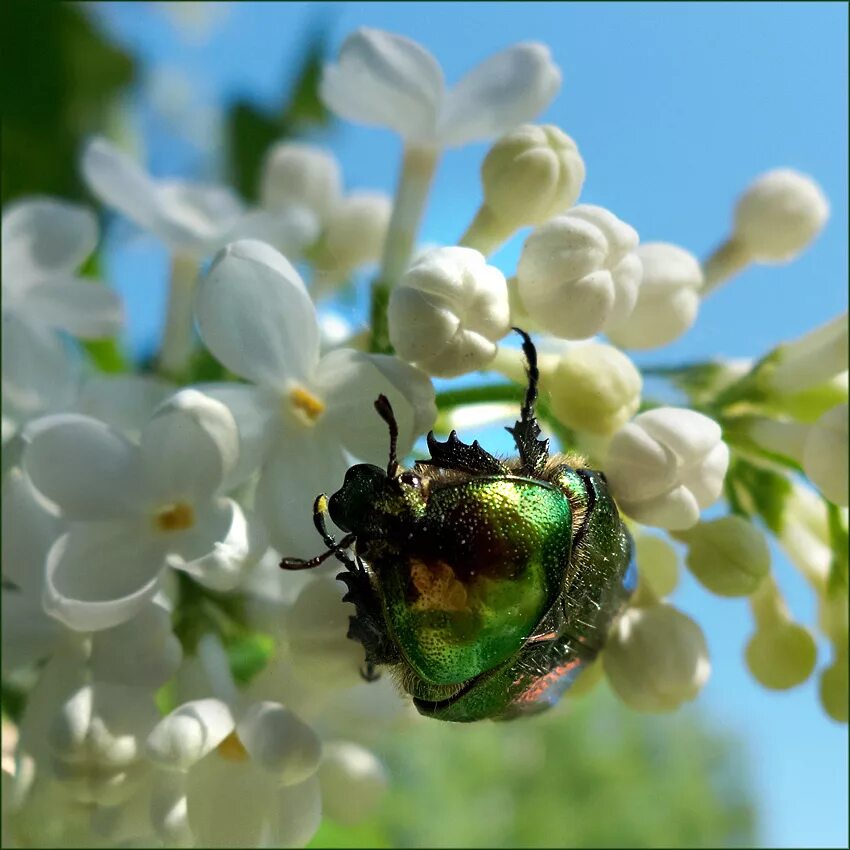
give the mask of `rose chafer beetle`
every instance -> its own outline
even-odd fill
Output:
[[[389,401],[381,395],[374,404],[390,431],[390,449],[387,469],[363,463],[349,468],[342,487],[329,500],[321,494],[314,503],[314,523],[328,550],[311,560],[283,559],[282,568],[311,569],[333,555],[345,566],[337,577],[349,588],[343,599],[356,605],[347,636],[363,643],[366,659],[365,677],[374,679],[376,665],[389,666],[422,715],[464,723],[485,718],[508,719],[540,711],[554,704],[602,647],[610,625],[634,589],[637,577],[631,537],[621,520],[602,473],[588,469],[575,455],[550,454],[534,414],[538,380],[536,349],[526,333],[520,332],[527,361],[528,385],[519,420],[510,429],[520,456],[505,462],[486,452],[478,442],[464,444],[453,431],[444,443],[427,434],[430,459],[417,461],[411,471],[400,466],[396,457],[397,426]],[[338,543],[326,528],[325,514],[347,535]]]

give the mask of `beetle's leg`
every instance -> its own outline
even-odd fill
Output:
[[[356,614],[350,618],[347,636],[363,645],[366,658],[365,679],[374,681],[375,665],[394,663],[400,660],[398,652],[387,636],[387,628],[380,599],[377,594],[365,566],[359,557],[355,556],[355,568],[340,573],[336,578],[345,584],[348,589],[342,600],[355,604]]]
[[[375,665],[371,662],[367,661],[364,666],[360,671],[361,677],[368,683],[374,682],[380,679],[380,673],[376,671]]]
[[[325,494],[321,494],[314,500],[313,515],[313,522],[315,527],[328,549],[325,553],[310,559],[290,558],[284,558],[280,563],[281,568],[289,570],[309,569],[320,565],[332,554],[349,569],[356,569],[350,556],[345,551],[354,541],[355,537],[352,533],[338,543],[332,534],[328,532],[325,519],[327,512],[328,501]]]

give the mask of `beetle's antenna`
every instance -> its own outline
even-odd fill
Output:
[[[540,439],[540,428],[535,416],[534,409],[538,394],[539,371],[537,361],[536,349],[528,334],[520,328],[515,327],[512,329],[522,337],[522,349],[527,362],[528,384],[524,401],[521,408],[519,421],[507,429],[514,439],[522,462],[522,469],[529,474],[540,475],[549,459],[548,450],[548,439]]]
[[[511,328],[522,337],[522,349],[527,362],[528,385],[524,402],[521,411],[521,421],[525,422],[534,419],[534,408],[538,395],[539,369],[538,369],[536,348],[527,333],[518,327]]]
[[[380,394],[374,403],[375,409],[388,426],[390,437],[390,444],[387,474],[388,478],[394,478],[397,473],[399,465],[397,459],[397,451],[398,425],[391,404],[387,397],[382,394]]]
[[[353,544],[356,536],[352,534],[346,537],[323,553],[310,559],[290,558],[283,558],[279,563],[280,568],[288,570],[298,570],[311,569],[320,565],[332,555],[336,554],[347,548]]]

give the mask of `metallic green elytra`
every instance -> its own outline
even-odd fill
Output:
[[[347,585],[346,599],[356,606],[348,634],[365,647],[365,678],[374,678],[377,665],[390,668],[423,715],[456,722],[512,718],[537,712],[555,703],[581,670],[601,649],[610,626],[637,584],[632,542],[601,473],[586,468],[572,455],[550,455],[534,415],[538,375],[535,348],[526,333],[520,332],[528,365],[529,383],[519,421],[510,429],[520,456],[503,462],[482,449],[477,441],[465,445],[453,431],[445,443],[428,434],[430,457],[405,470],[396,461],[397,426],[387,399],[381,395],[374,405],[390,430],[390,455],[387,470],[367,463],[350,467],[338,493],[316,498],[313,521],[329,550],[312,560],[284,559],[280,566],[289,569],[313,568],[333,554],[346,567],[337,577]],[[326,530],[325,513],[347,534],[339,543]]]

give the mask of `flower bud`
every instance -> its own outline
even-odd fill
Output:
[[[754,260],[767,263],[788,261],[808,245],[822,229],[829,215],[829,205],[819,186],[809,177],[790,169],[776,169],[761,175],[748,187],[740,198],[735,209],[734,239],[741,244]]]
[[[827,714],[837,722],[848,723],[848,660],[846,646],[841,650],[837,651],[831,665],[821,672],[819,687],[820,700]]]
[[[485,205],[505,229],[512,230],[525,226],[536,226],[569,209],[579,196],[585,177],[585,166],[574,141],[556,126],[523,124],[496,141],[484,160],[481,171]]]
[[[806,681],[814,670],[817,652],[815,642],[810,632],[801,625],[788,621],[783,621],[767,626],[758,628],[746,646],[745,654],[747,665],[755,679],[764,687],[775,690],[785,690],[796,686]]]
[[[785,344],[778,350],[776,362],[767,378],[770,389],[782,395],[791,394],[816,387],[847,370],[848,360],[848,317],[846,312],[793,341]]]
[[[823,414],[817,422],[810,427],[803,450],[803,466],[807,475],[826,498],[840,506],[848,506],[848,404],[844,403]]]
[[[431,250],[411,266],[391,294],[388,309],[389,335],[397,354],[433,375],[449,377],[480,369],[491,362],[497,351],[496,342],[508,333],[510,317],[506,281],[497,267],[487,265],[482,254],[470,248],[449,247]]]
[[[678,583],[679,573],[678,555],[672,545],[664,538],[647,534],[637,534],[634,538],[638,568],[639,584],[649,590],[656,601],[670,595],[675,589]]]
[[[613,627],[602,656],[605,672],[613,689],[626,704],[639,711],[656,712],[670,711],[695,698],[709,677],[710,665],[707,648],[701,629],[692,619],[668,604],[660,603],[649,607],[628,608]]]
[[[774,690],[784,690],[797,686],[808,679],[815,667],[817,650],[813,636],[807,629],[792,621],[786,605],[773,578],[765,578],[749,599],[756,624],[756,629],[745,649],[746,662],[754,678],[765,687]]]
[[[634,251],[643,268],[643,272],[634,308],[627,318],[609,322],[604,331],[616,345],[626,348],[647,349],[667,344],[685,333],[695,321],[700,301],[700,289],[703,283],[703,274],[699,263],[694,256],[680,247],[667,243],[644,243]]]
[[[545,388],[549,390],[552,410],[556,417],[569,427],[602,435],[611,434],[627,422],[638,411],[642,386],[641,375],[630,359],[616,348],[600,343],[590,342],[570,347],[557,362],[555,366],[545,377]]]
[[[335,741],[325,745],[323,757],[318,773],[322,794],[323,811],[331,820],[344,825],[353,825],[369,816],[386,792],[388,783],[386,772],[382,764],[371,752],[352,742]]]
[[[371,192],[354,192],[345,197],[334,206],[328,216],[316,259],[317,268],[324,276],[344,277],[356,267],[380,260],[391,213],[391,200],[383,194]]]
[[[701,509],[708,508],[720,495],[729,459],[729,449],[721,439],[721,429],[713,420],[692,410],[663,407],[642,413],[616,433],[610,443],[605,469],[612,492],[625,513],[642,523],[669,529],[686,529],[696,524]]]
[[[605,209],[597,206],[581,205],[537,228],[526,241],[517,267],[519,294],[523,306],[535,323],[547,331],[565,339],[583,339],[598,333],[610,320],[625,322],[637,299],[641,273],[640,264],[633,253],[639,241],[636,231]]]
[[[745,596],[753,593],[770,570],[770,554],[764,534],[751,523],[738,516],[730,515],[716,520],[700,523],[691,529],[674,534],[677,538],[688,544],[687,566],[700,583],[713,593],[722,596]]]
[[[311,209],[322,221],[326,220],[339,201],[341,193],[341,175],[337,160],[333,155],[319,148],[310,145],[281,141],[270,148],[265,156],[260,192],[262,205],[267,208],[275,208],[288,205],[300,205]]]
[[[237,724],[237,735],[253,762],[274,776],[277,781],[284,785],[294,785],[305,781],[317,770],[321,756],[321,742],[314,731],[291,711],[280,704],[270,701],[261,701],[250,706]]]

